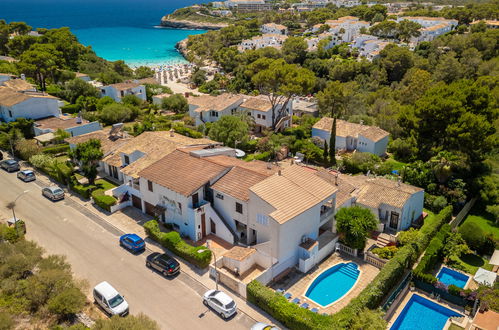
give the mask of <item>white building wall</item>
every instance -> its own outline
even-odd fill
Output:
[[[214,207],[221,215],[230,225],[233,230],[236,231],[236,225],[234,221],[235,220],[239,221],[240,223],[248,225],[248,202],[236,199],[231,196],[218,191],[213,188],[213,203]],[[236,202],[241,203],[243,210],[242,214],[236,212]],[[223,199],[221,199],[216,195],[223,196]]]
[[[18,118],[34,119],[38,119],[53,116],[60,116],[61,112],[59,108],[59,102],[56,98],[34,97],[14,105],[10,107],[0,106],[1,116],[3,120],[7,122],[14,121]]]

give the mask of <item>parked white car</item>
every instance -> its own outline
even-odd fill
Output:
[[[262,322],[259,322],[255,324],[251,327],[251,330],[278,330],[280,329],[272,325],[267,324]]]
[[[207,306],[211,307],[215,311],[224,319],[229,318],[237,312],[237,306],[234,300],[224,292],[217,290],[209,290],[204,294],[203,299],[203,303]]]
[[[93,292],[94,301],[106,311],[110,316],[114,315],[125,316],[129,314],[129,306],[127,302],[124,298],[124,296],[120,295],[118,291],[107,282],[105,281],[100,283],[94,287]]]

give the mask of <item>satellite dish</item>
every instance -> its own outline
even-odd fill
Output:
[[[245,152],[239,149],[235,149],[236,155],[237,158],[241,158],[245,156]]]

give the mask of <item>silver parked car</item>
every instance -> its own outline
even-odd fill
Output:
[[[6,159],[8,160],[3,160],[0,164],[1,167],[8,172],[12,172],[20,170],[20,167],[18,162],[12,159]]]
[[[56,186],[49,186],[51,187],[44,188],[42,191],[42,195],[48,198],[53,201],[61,200],[65,198],[64,192],[62,189]]]
[[[25,182],[28,182],[36,180],[36,177],[34,172],[30,170],[22,170],[17,173],[17,178],[18,178]]]
[[[272,325],[267,324],[262,322],[259,322],[255,324],[251,327],[251,330],[278,330],[280,329]]]
[[[209,290],[204,294],[203,299],[203,303],[207,306],[211,307],[215,311],[224,319],[229,318],[237,312],[237,307],[235,301],[229,296],[225,293],[221,291],[217,290]]]

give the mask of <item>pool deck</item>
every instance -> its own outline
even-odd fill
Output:
[[[276,283],[272,285],[273,290],[282,289],[292,294],[291,300],[297,297],[301,300],[300,304],[305,302],[309,303],[310,308],[318,308],[320,313],[327,313],[332,314],[337,312],[344,307],[366,287],[374,278],[379,273],[379,269],[374,266],[363,261],[362,259],[349,257],[343,254],[334,253],[306,274],[301,273],[295,270]],[[347,263],[354,262],[359,266],[360,274],[358,280],[350,291],[343,297],[327,307],[323,308],[322,306],[315,303],[305,296],[306,291],[315,278],[325,270],[339,263]]]
[[[413,291],[407,291],[404,297],[395,310],[391,317],[388,321],[388,325],[387,329],[391,328],[400,314],[411,298],[415,294],[419,295],[433,302],[463,315],[464,319],[460,323],[456,323],[465,329],[469,321],[469,319],[466,315],[463,307],[448,303],[448,302],[442,299],[439,302],[437,299],[431,298],[429,294],[420,290],[416,289]]]

